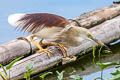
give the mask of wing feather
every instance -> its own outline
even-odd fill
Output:
[[[45,27],[54,27],[52,26],[57,27],[63,27],[63,28],[68,24],[70,23],[65,19],[65,18],[54,14],[42,13],[35,13],[33,14],[14,14],[9,16],[8,19],[9,24],[13,25],[11,26],[19,27],[23,30],[29,32],[29,33],[33,33],[37,32]]]

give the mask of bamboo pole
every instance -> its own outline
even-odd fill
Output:
[[[34,54],[23,59],[17,62],[10,70],[10,73],[11,77],[10,75],[11,80],[15,80],[23,78],[24,75],[26,71],[25,68],[28,63],[32,63],[34,64],[33,67],[34,72],[31,74],[35,74],[37,73],[45,70],[50,68],[51,67],[52,67],[58,63],[61,62],[62,56],[63,58],[62,54],[57,48],[53,47],[49,47],[46,49],[49,49],[54,52],[54,55],[51,56],[51,58],[48,58],[47,54],[45,53],[44,52],[39,54],[39,53]],[[97,38],[103,42],[106,43],[108,43],[116,39],[120,38],[120,16],[116,17],[116,18],[106,21],[103,23],[90,29],[89,29],[92,34]],[[88,50],[87,51],[92,49],[93,48],[91,47],[96,45],[96,43],[92,41],[83,41],[83,43],[79,46],[74,48],[68,49],[67,49],[70,55],[75,55],[79,53],[84,50]],[[0,72],[4,75],[3,69],[2,71],[0,68]]]
[[[93,11],[82,15],[77,17],[77,18],[74,19],[77,20],[81,25],[82,26],[88,28],[92,27],[93,25],[97,25],[99,23],[104,21],[108,19],[110,19],[120,14],[120,5],[118,4],[119,5],[114,5],[99,9]],[[31,48],[29,43],[23,40],[19,40],[17,39],[15,40],[14,40],[6,44],[0,45],[0,63],[4,65],[8,64],[10,62],[16,58],[22,56],[27,56],[31,54],[29,54],[30,52],[30,48]],[[37,49],[36,46],[34,46],[31,42],[32,46],[32,50],[36,50]],[[74,24],[72,21],[71,24]]]
[[[75,18],[75,20],[77,20],[81,26],[86,28],[90,28],[101,23],[105,21],[113,18],[119,15],[120,15],[120,4],[116,4],[106,7],[98,9],[95,10],[87,13],[85,13],[82,15]],[[74,22],[73,24],[75,24]]]

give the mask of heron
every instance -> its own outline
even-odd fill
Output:
[[[41,45],[56,46],[60,47],[63,52],[64,52],[66,56],[64,57],[68,57],[69,55],[66,49],[66,47],[75,47],[80,45],[83,39],[90,39],[96,42],[97,44],[98,42],[98,45],[102,46],[106,46],[106,45],[97,39],[90,33],[88,29],[81,27],[70,24],[70,22],[65,18],[61,16],[55,14],[45,13],[36,13],[28,14],[20,13],[16,13],[18,14],[13,14],[8,17],[8,23],[11,24],[11,25],[21,29],[22,30],[23,30],[29,33],[32,33],[31,37],[30,35],[30,40],[39,48],[38,52],[40,53],[41,52],[46,52],[50,58],[51,53],[52,55],[53,53],[53,52],[47,49],[43,49],[41,46]],[[40,38],[41,40],[38,44],[34,39],[34,37]],[[51,39],[51,41],[46,43],[43,43],[43,39]]]

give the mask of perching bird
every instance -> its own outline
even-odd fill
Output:
[[[32,14],[13,14],[8,17],[8,22],[13,26],[21,28],[23,30],[27,31],[28,33],[32,33],[32,36],[30,38],[31,41],[40,49],[39,52],[43,52],[43,51],[47,53],[50,58],[50,54],[48,53],[52,53],[52,52],[46,49],[43,49],[40,45],[47,45],[51,46],[55,45],[60,47],[62,51],[64,51],[66,53],[66,57],[69,56],[64,46],[69,47],[75,47],[80,45],[82,40],[85,39],[91,39],[93,40],[101,46],[104,46],[104,43],[100,42],[92,36],[92,35],[88,30],[88,29],[72,25],[70,25],[69,21],[63,17],[53,14],[45,13],[44,13],[36,13]],[[45,39],[51,39],[53,40],[49,43],[42,43],[42,40],[41,40],[39,45],[37,42],[35,42],[34,37]]]

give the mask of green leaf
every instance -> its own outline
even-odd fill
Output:
[[[25,79],[27,80],[27,72],[24,76]]]
[[[103,63],[97,62],[96,64],[103,70],[104,69],[111,66],[120,65],[120,63],[112,62]]]
[[[1,63],[0,66],[3,70],[6,76],[8,75],[6,70],[5,69]]]
[[[120,75],[116,75],[118,76],[113,76],[115,77],[104,79],[107,80],[120,80]]]
[[[30,76],[33,70],[33,63],[29,63],[28,65],[27,63],[26,69],[27,71],[25,75],[24,74],[24,78],[27,80],[30,80]]]
[[[26,69],[28,71],[33,69],[33,63],[29,62],[31,63],[27,64]]]
[[[32,71],[27,71],[29,72],[25,73],[24,78],[28,80],[29,78],[30,80],[30,76]]]
[[[59,63],[57,63],[56,66],[59,66]]]
[[[79,55],[78,53],[78,56],[82,56],[82,55],[86,54],[86,50],[82,51]]]
[[[116,71],[109,74],[112,74],[113,76],[120,75],[120,70],[116,70]]]
[[[27,79],[30,75],[30,73],[28,71],[26,74],[25,72],[24,78]]]
[[[58,74],[57,78],[59,79],[57,80],[62,80],[63,79],[63,75],[64,71],[60,72],[56,71],[57,75]]]
[[[8,65],[6,68],[6,69],[10,69],[14,63],[15,63],[24,57],[23,55],[22,57],[20,57],[14,60],[9,64]]]
[[[83,79],[81,76],[77,75],[71,75],[70,78],[72,78],[76,80],[83,80]]]
[[[112,51],[108,50],[103,50],[103,53],[110,54],[108,53],[112,53]]]
[[[39,77],[43,79],[47,76],[54,73],[51,72],[48,72],[43,74]]]

